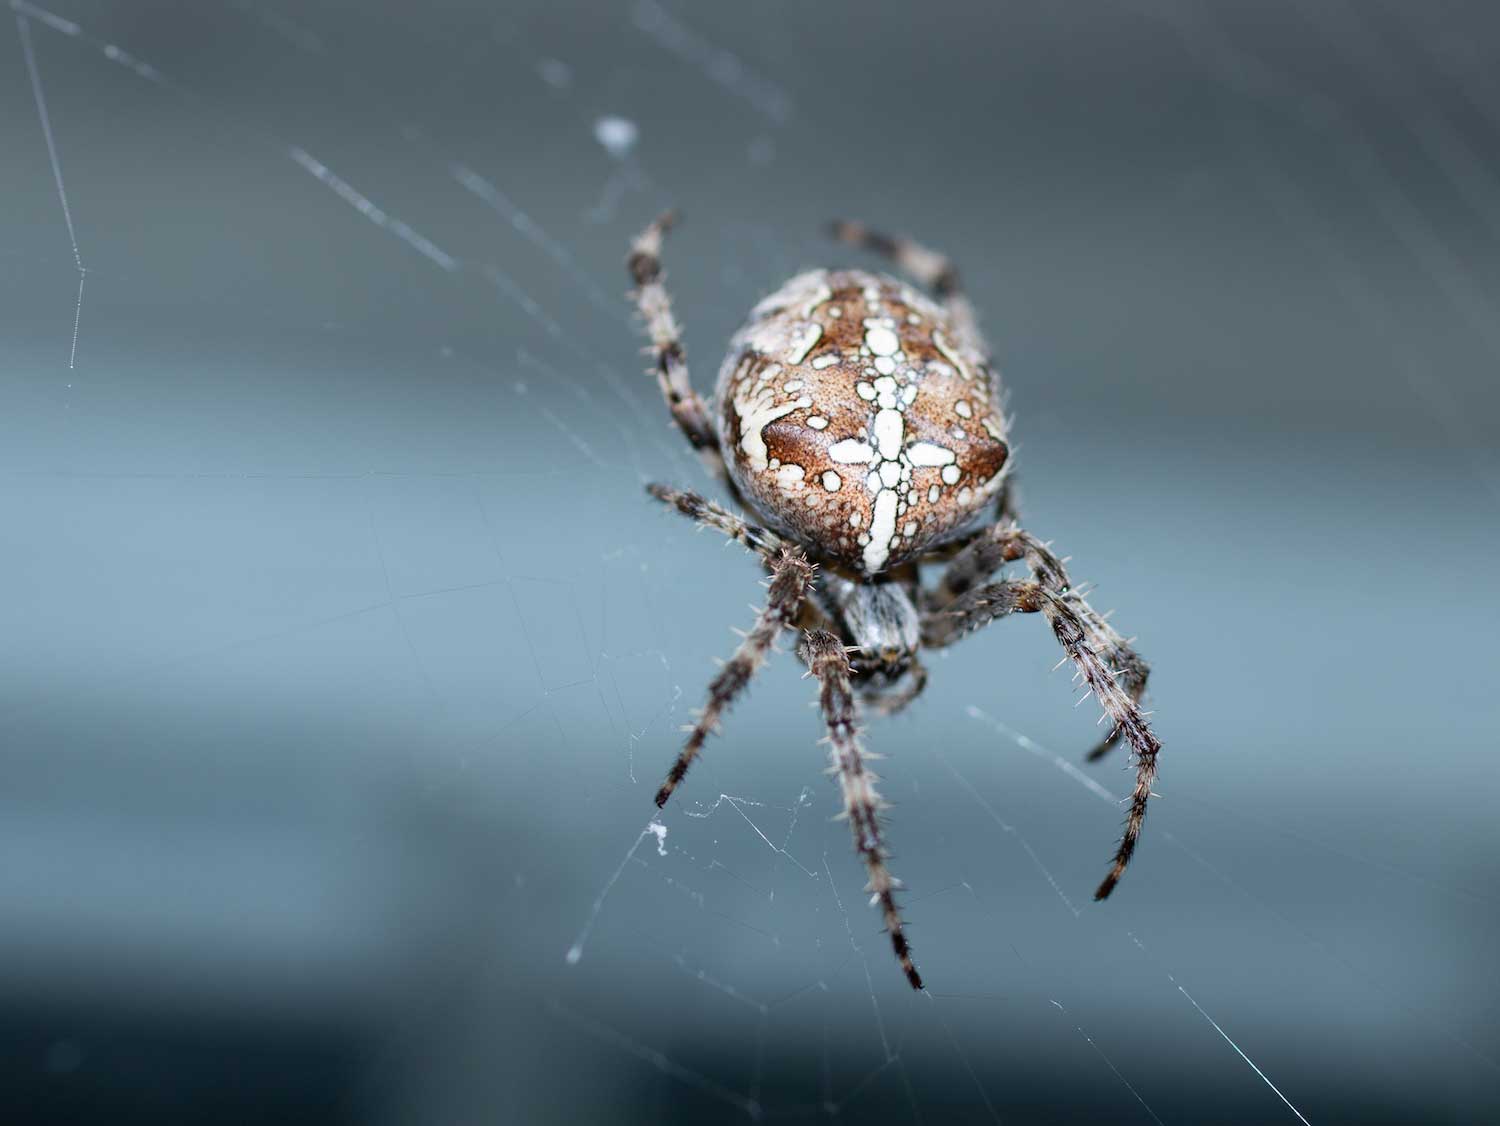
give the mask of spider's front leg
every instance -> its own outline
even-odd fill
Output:
[[[1012,613],[1043,613],[1060,645],[1135,752],[1136,778],[1125,829],[1110,871],[1094,893],[1097,901],[1108,896],[1123,874],[1136,847],[1156,773],[1156,758],[1161,746],[1134,697],[1120,685],[1125,673],[1111,669],[1100,653],[1109,649],[1099,638],[1098,626],[1103,620],[1073,592],[1061,592],[1038,580],[1001,582],[970,590],[947,610],[928,617],[924,623],[924,642],[941,645]]]
[[[668,409],[684,435],[714,475],[722,481],[727,481],[727,474],[709,409],[692,387],[679,327],[673,317],[670,297],[665,287],[665,275],[660,256],[664,235],[674,221],[673,213],[667,212],[652,223],[634,240],[627,262],[628,271],[636,286],[633,296],[651,342],[649,352],[654,356],[654,370]]]
[[[680,753],[655,797],[656,806],[663,807],[687,772],[730,704],[745,690],[765,660],[778,634],[796,621],[814,574],[814,567],[800,550],[737,518],[697,496],[655,485],[649,487],[658,498],[677,504],[681,511],[731,532],[738,539],[762,553],[770,569],[769,598],[736,651],[710,683],[707,700]],[[757,545],[758,537],[767,537],[771,542],[762,547]]]
[[[865,890],[873,895],[873,903],[880,906],[893,949],[913,989],[924,988],[914,963],[894,895],[900,884],[886,868],[887,852],[881,840],[879,816],[885,805],[874,787],[879,778],[866,767],[858,738],[856,705],[851,687],[848,654],[839,638],[826,630],[807,631],[798,647],[798,654],[820,683],[820,704],[828,731],[832,771],[839,777],[844,803],[844,816],[849,820],[856,850],[866,865],[870,880]]]
[[[1034,580],[1069,600],[1087,628],[1089,643],[1106,663],[1113,668],[1117,682],[1133,703],[1138,705],[1146,687],[1150,671],[1149,665],[1073,588],[1063,562],[1046,545],[1007,519],[985,530],[952,559],[936,587],[926,595],[925,604],[931,614],[923,629],[927,645],[949,644],[964,632],[958,619],[948,615],[937,615],[1009,561],[1024,560]],[[1125,731],[1117,722],[1103,740],[1088,753],[1089,762],[1100,759],[1122,740]]]

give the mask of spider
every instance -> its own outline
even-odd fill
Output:
[[[678,427],[723,487],[759,519],[749,521],[693,492],[650,483],[649,494],[758,554],[769,575],[767,602],[737,650],[709,685],[707,700],[654,800],[664,807],[733,701],[744,692],[785,628],[802,632],[795,652],[816,680],[832,766],[842,789],[843,809],[896,956],[912,988],[923,988],[894,895],[901,884],[887,870],[881,801],[860,740],[858,699],[882,713],[898,712],[918,696],[927,680],[918,651],[945,647],[973,630],[1015,613],[1040,613],[1113,726],[1087,758],[1097,760],[1123,740],[1134,749],[1136,777],[1122,837],[1095,899],[1110,895],[1137,846],[1161,747],[1139,706],[1149,667],[1073,586],[1060,558],[1017,523],[1006,484],[1011,458],[999,382],[952,263],[931,249],[848,222],[831,224],[834,238],[881,255],[933,293],[931,298],[890,276],[858,270],[817,269],[797,275],[753,308],[721,366],[713,409],[693,390],[659,255],[672,213],[654,221],[634,240],[627,263],[665,402]],[[1030,579],[985,582],[1011,560],[1025,562]],[[946,564],[934,583],[923,584],[923,567]]]

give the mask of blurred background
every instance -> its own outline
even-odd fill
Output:
[[[1500,449],[1500,20],[1493,5],[1312,0],[1023,4],[351,3],[14,1],[0,32],[0,589],[0,1102],[5,1122],[690,1122],[838,1118],[861,1122],[1476,1123],[1500,1117],[1495,820]],[[667,261],[698,387],[709,390],[726,340],[754,300],[800,267],[861,261],[817,233],[836,214],[911,233],[957,257],[1011,391],[1023,512],[1150,660],[1163,775],[1133,871],[1107,905],[1089,901],[1119,830],[1124,758],[1079,770],[1096,732],[1039,620],[1002,623],[935,659],[925,698],[867,733],[894,803],[889,834],[927,996],[907,989],[864,898],[801,671],[788,652],[772,663],[658,822],[650,799],[707,681],[762,597],[755,563],[646,499],[647,479],[710,489],[642,372],[622,263],[629,236],[668,203],[684,212]]]

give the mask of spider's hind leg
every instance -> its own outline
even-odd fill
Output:
[[[829,231],[835,239],[873,252],[890,260],[919,284],[931,290],[941,301],[961,342],[982,355],[989,352],[978,330],[973,308],[964,294],[957,269],[948,257],[904,236],[896,236],[874,231],[857,221],[839,220],[830,224]]]
[[[668,409],[689,443],[700,455],[712,473],[721,480],[728,480],[711,414],[706,404],[692,387],[679,327],[673,315],[660,255],[664,236],[674,222],[673,212],[667,212],[650,224],[633,242],[626,266],[636,287],[633,297],[651,343],[648,350],[654,358],[654,370]]]
[[[928,288],[940,298],[947,299],[958,295],[962,289],[957,269],[948,257],[903,236],[894,236],[874,231],[857,221],[837,220],[829,225],[830,234],[837,240],[874,252],[892,261],[921,285]]]

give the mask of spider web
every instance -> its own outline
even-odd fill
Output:
[[[1482,12],[1444,23],[1397,6],[1281,5],[1249,11],[1160,0],[1078,11],[953,13],[938,26],[894,5],[733,10],[640,0],[604,7],[222,3],[139,6],[16,0],[0,105],[6,125],[3,373],[5,802],[2,958],[13,1100],[48,1117],[254,1104],[284,1120],[525,1121],[1479,1121],[1497,1112],[1493,730],[1496,606],[1473,572],[1499,548],[1495,364],[1500,108]],[[687,212],[666,259],[700,389],[743,310],[792,271],[833,257],[815,233],[835,213],[910,228],[958,255],[1011,383],[1028,524],[1071,557],[1154,665],[1165,774],[1133,871],[1107,906],[1088,901],[1118,828],[1123,763],[1084,768],[1092,702],[1074,713],[1044,627],[1007,622],[934,659],[928,694],[904,716],[868,727],[894,808],[889,835],[926,994],[911,993],[891,958],[826,778],[812,693],[788,652],[775,659],[663,813],[650,800],[707,681],[762,595],[752,560],[658,511],[640,490],[649,479],[708,489],[639,366],[621,262],[629,235],[669,203]]]

